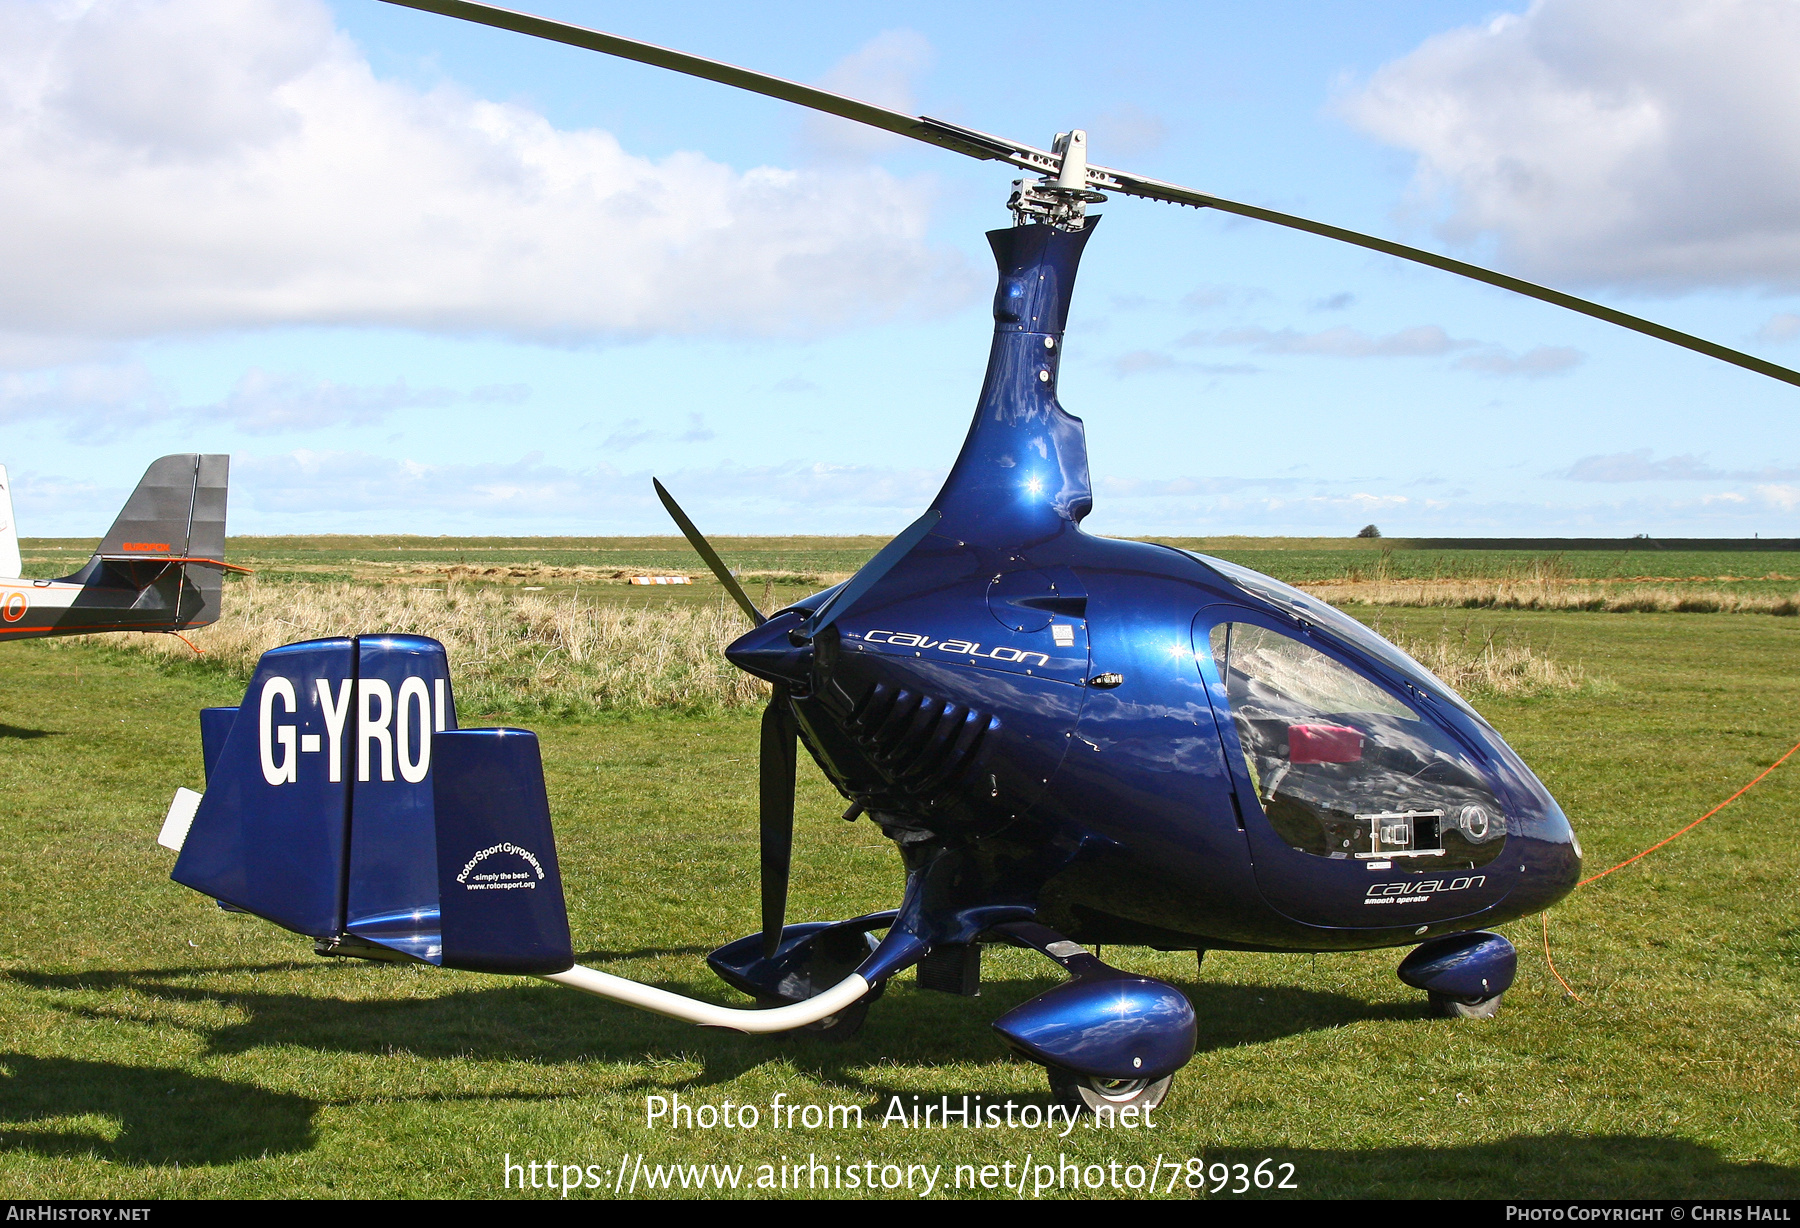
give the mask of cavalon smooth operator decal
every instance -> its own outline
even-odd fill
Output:
[[[1460,876],[1449,880],[1435,879],[1412,882],[1386,882],[1369,885],[1363,903],[1370,905],[1384,905],[1426,902],[1433,893],[1465,890],[1483,885],[1487,879],[1485,875]]]
[[[864,641],[871,643],[884,643],[899,647],[936,650],[958,656],[1048,666],[1050,659],[1046,654],[999,646],[984,650],[980,643],[958,639],[935,640],[923,635],[882,630],[874,630],[864,634]]]

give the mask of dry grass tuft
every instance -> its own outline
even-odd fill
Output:
[[[308,639],[382,632],[421,634],[446,645],[461,707],[467,712],[524,716],[638,709],[702,710],[760,705],[768,695],[766,685],[729,665],[722,649],[746,629],[745,619],[733,605],[581,603],[570,595],[519,592],[515,589],[451,584],[445,590],[398,583],[264,583],[253,579],[231,585],[220,622],[189,635],[204,655],[197,662],[247,681],[261,655],[273,647]],[[1557,663],[1522,640],[1507,640],[1490,631],[1445,625],[1436,638],[1423,638],[1379,625],[1375,627],[1461,694],[1525,695],[1582,689],[1590,683],[1582,667]],[[181,640],[165,635],[124,634],[104,637],[104,646],[180,663],[195,659]],[[770,603],[773,581],[763,578],[765,606]]]
[[[1731,592],[1719,589],[1698,589],[1685,585],[1638,585],[1629,587],[1545,577],[1533,579],[1332,580],[1300,584],[1311,595],[1335,605],[1358,604],[1476,609],[1567,610],[1627,613],[1632,612],[1756,613],[1791,616],[1800,614],[1800,592],[1788,595]]]
[[[577,604],[571,597],[451,586],[448,591],[399,585],[317,584],[265,584],[252,580],[230,586],[220,622],[189,635],[212,665],[247,680],[263,651],[299,640],[380,632],[420,634],[442,641],[448,651],[460,708],[471,713],[526,714],[650,708],[701,710],[761,704],[767,695],[766,685],[728,664],[722,649],[748,628],[736,607],[668,603],[651,606]],[[190,649],[172,636],[129,634],[107,637],[117,648],[169,659],[191,658]]]
[[[1539,651],[1526,640],[1511,640],[1488,628],[1475,628],[1466,622],[1458,629],[1446,623],[1435,638],[1427,638],[1382,625],[1377,618],[1372,627],[1436,675],[1439,679],[1464,696],[1500,695],[1521,697],[1548,693],[1582,691],[1597,684],[1581,664],[1564,664]]]

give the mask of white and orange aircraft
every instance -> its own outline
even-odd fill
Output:
[[[6,471],[0,466],[0,640],[122,631],[177,632],[210,624],[219,617],[224,571],[247,571],[224,562],[228,467],[227,454],[173,454],[152,463],[87,564],[76,573],[59,579],[21,579],[22,563]]]

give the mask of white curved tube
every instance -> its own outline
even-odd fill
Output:
[[[576,964],[566,972],[546,975],[542,979],[669,1017],[704,1026],[724,1028],[752,1034],[781,1032],[818,1022],[850,1006],[870,991],[869,981],[854,973],[824,992],[804,1001],[772,1009],[738,1009],[713,1005]]]

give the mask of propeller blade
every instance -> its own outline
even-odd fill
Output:
[[[659,481],[653,477],[653,484],[659,498],[688,541],[706,563],[714,575],[758,627],[768,620],[752,602],[716,552]]]
[[[390,3],[496,27],[681,72],[814,109],[983,160],[995,160],[1055,179],[1061,174],[1062,155],[929,117],[913,117],[773,76],[606,33],[467,0],[385,0]],[[1170,183],[1090,164],[1085,174],[1087,189],[1227,212],[1344,242],[1479,281],[1595,318],[1800,387],[1800,372],[1612,308],[1431,252],[1311,220],[1229,200]]]
[[[941,512],[932,508],[886,545],[857,572],[835,595],[816,611],[804,630],[809,637],[816,636],[852,606],[927,535],[941,519]]]
[[[787,706],[787,688],[776,686],[761,722],[759,769],[759,832],[763,950],[766,958],[775,955],[783,930],[792,851],[797,749],[797,730]]]

